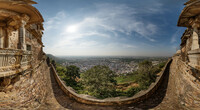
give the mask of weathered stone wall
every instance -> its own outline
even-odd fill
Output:
[[[197,50],[192,50],[188,52],[188,57],[190,62],[188,63],[195,68],[199,68],[200,66],[200,49],[195,49]]]
[[[134,103],[146,100],[148,98],[154,93],[161,84],[166,73],[166,69],[169,68],[170,65],[172,60],[170,59],[165,66],[162,72],[161,71],[161,75],[157,78],[155,83],[151,84],[149,88],[145,91],[142,91],[132,97],[124,98],[123,97],[109,98],[101,100],[102,99],[97,99],[93,97],[85,95],[77,94],[71,87],[67,87],[59,77],[57,73],[56,72],[55,68],[51,65],[53,72],[52,72],[57,82],[60,87],[65,93],[65,94],[73,99],[74,99],[79,102],[87,104],[98,105],[122,105]]]
[[[33,38],[32,41],[32,48],[31,46],[33,53],[32,52],[33,61],[35,62],[31,62],[34,64],[32,65],[36,65],[41,61],[42,57],[40,56],[43,56],[42,46],[38,43],[36,38]]]
[[[49,68],[46,63],[47,62],[43,60],[30,72],[25,73],[16,75],[11,81],[11,84],[5,88],[0,92],[0,109],[20,109],[24,108],[29,109],[33,108],[37,109],[44,100],[45,99],[47,94],[50,89],[51,84],[50,83],[50,73]]]
[[[8,33],[9,39],[9,48],[12,49],[17,49],[17,47],[19,40],[18,38],[19,34],[18,35],[19,31],[18,33],[19,30],[15,30],[13,29],[9,31],[13,31]]]
[[[173,75],[174,80],[174,84],[176,88],[176,91],[174,91],[178,96],[178,100],[181,105],[185,107],[185,109],[192,109],[196,110],[200,108],[200,77],[198,77],[200,74],[200,72],[191,67],[182,61],[181,61],[180,57],[177,56],[173,58],[172,67],[176,68],[171,73],[172,77]]]

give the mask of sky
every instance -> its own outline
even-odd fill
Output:
[[[183,4],[188,0],[35,0],[38,4],[34,5],[41,13],[43,16],[45,21],[44,24],[44,34],[42,39],[44,44],[44,51],[49,54],[52,54],[58,56],[172,56],[176,51],[179,47],[181,41],[180,39],[183,33],[186,28],[182,27],[177,27],[177,23],[179,16],[184,6]]]

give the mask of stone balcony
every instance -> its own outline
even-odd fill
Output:
[[[0,77],[4,77],[11,76],[15,74],[22,73],[20,72],[25,72],[27,70],[31,68],[31,63],[32,55],[31,51],[16,50],[12,49],[0,49]]]

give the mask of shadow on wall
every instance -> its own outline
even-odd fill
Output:
[[[78,102],[73,99],[69,98],[61,89],[59,85],[58,85],[52,72],[53,71],[51,67],[51,75],[50,73],[51,78],[51,82],[54,95],[58,103],[63,107],[68,109],[77,110],[115,110],[114,107],[108,106],[101,106],[91,105],[83,104]]]
[[[191,68],[192,74],[199,82],[200,80],[200,70],[197,69],[190,66]]]
[[[143,109],[150,109],[155,107],[159,105],[163,100],[166,95],[167,90],[168,86],[169,79],[169,75],[170,71],[169,73],[171,62],[172,64],[172,59],[167,65],[166,69],[165,70],[165,74],[162,82],[158,89],[155,91],[155,93],[146,100],[142,102],[140,102],[134,105],[139,105],[136,107]]]
[[[107,106],[91,105],[83,104],[74,100],[74,99],[69,98],[62,90],[59,85],[58,85],[52,72],[52,69],[51,72],[51,82],[53,90],[54,95],[58,103],[65,108],[76,110],[100,110],[104,109],[109,110],[122,110],[134,108],[149,109],[153,108],[159,105],[163,100],[166,94],[167,89],[168,85],[169,77],[169,71],[170,65],[172,61],[170,61],[167,65],[167,66],[164,72],[165,72],[165,75],[163,80],[161,84],[157,90],[156,90],[154,94],[150,96],[147,100],[141,102],[135,103],[129,105],[119,106]]]

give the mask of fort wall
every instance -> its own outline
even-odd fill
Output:
[[[199,109],[200,107],[200,75],[200,71],[190,66],[184,62],[183,62],[179,56],[175,56],[174,58],[173,56],[173,61],[171,67],[175,68],[170,70],[174,70],[170,73],[174,79],[174,83],[176,90],[177,91],[173,91],[178,95],[178,99],[179,103],[187,109]]]
[[[24,108],[28,109],[35,108],[35,109],[39,107],[41,103],[44,103],[44,101],[48,92],[50,91],[50,85],[51,87],[50,81],[50,77],[49,72],[50,74],[49,68],[47,65],[45,60],[43,60],[29,72],[21,74],[17,74],[11,81],[11,84],[3,89],[0,93],[0,108],[3,109],[20,109]]]
[[[67,87],[63,81],[61,80],[56,71],[52,64],[51,66],[52,70],[53,70],[53,74],[57,82],[60,87],[65,93],[65,94],[71,98],[72,98],[79,102],[87,104],[98,105],[122,105],[134,103],[145,100],[146,99],[150,97],[157,89],[161,84],[164,77],[165,77],[166,73],[166,69],[169,68],[170,65],[172,61],[172,59],[170,59],[165,66],[162,71],[160,75],[161,76],[158,76],[155,83],[152,83],[148,89],[144,91],[142,91],[135,95],[131,97],[125,98],[119,97],[102,99],[97,99],[93,97],[86,95],[81,94],[77,94],[71,87]]]

